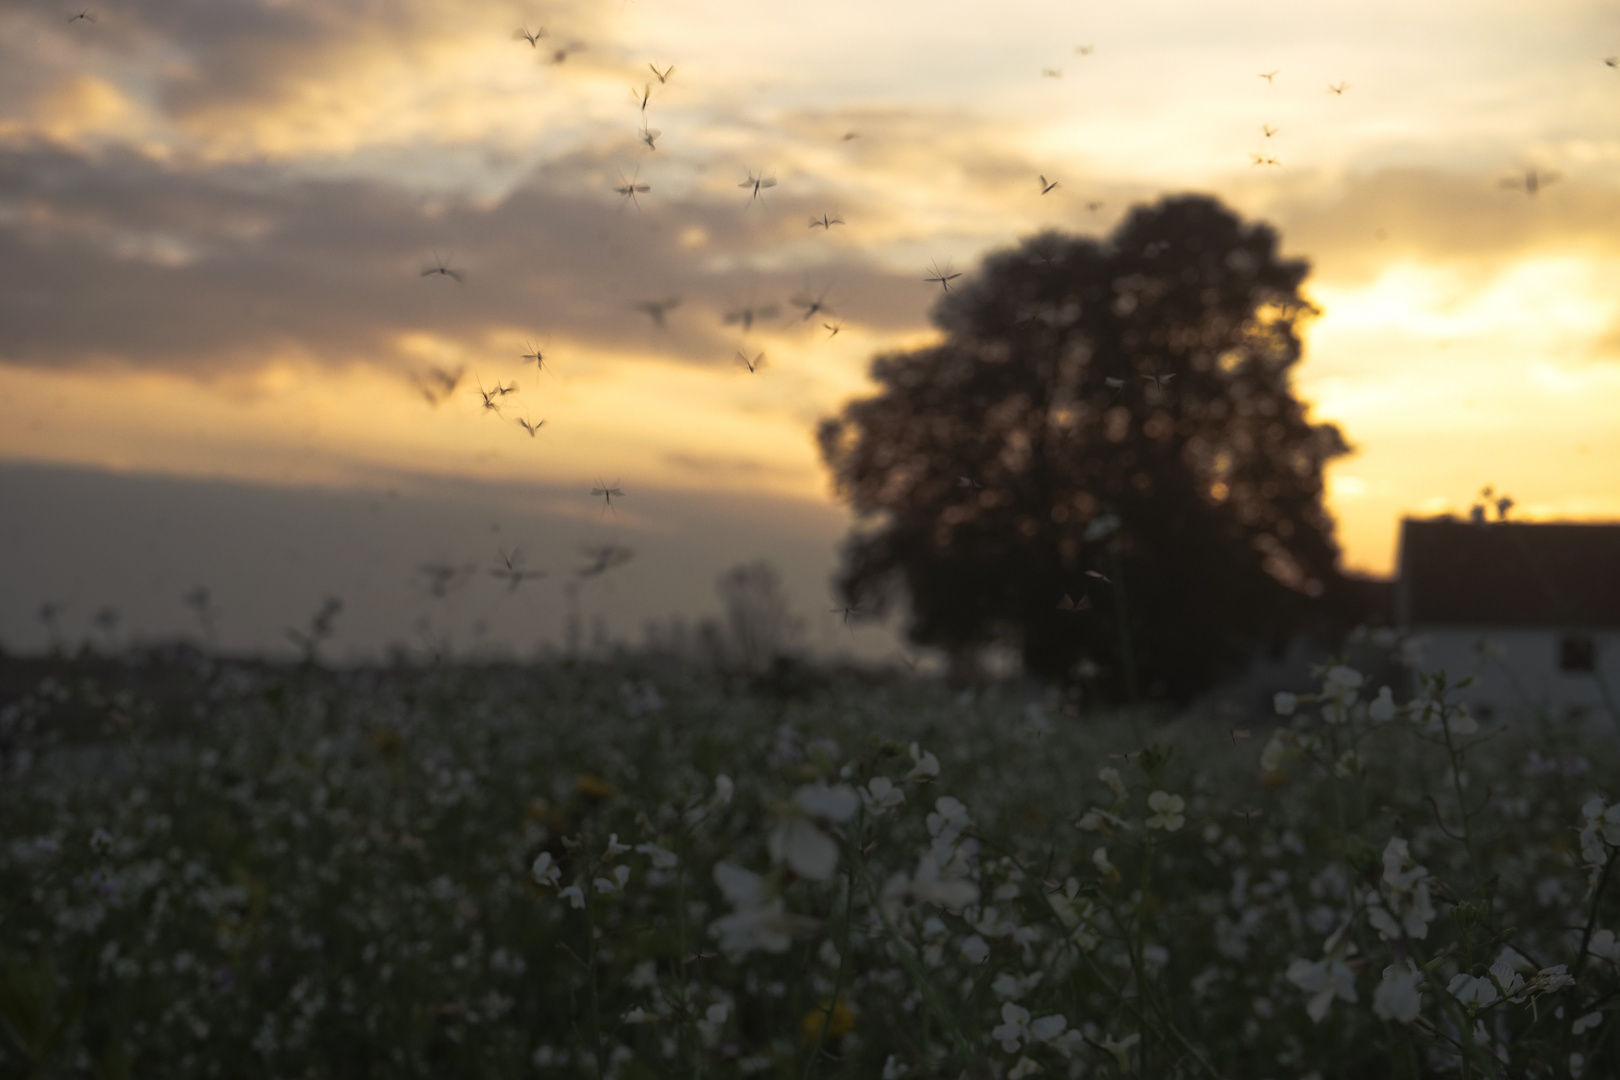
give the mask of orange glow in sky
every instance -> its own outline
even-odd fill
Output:
[[[110,8],[94,23],[66,24],[54,7],[0,11],[0,240],[8,295],[0,329],[0,458],[291,485],[375,486],[397,473],[587,486],[601,476],[665,490],[755,491],[820,503],[832,498],[813,441],[815,423],[864,391],[872,355],[929,340],[930,260],[971,271],[979,256],[1040,228],[1104,232],[1135,202],[1196,189],[1279,227],[1287,255],[1312,261],[1307,291],[1318,307],[1296,383],[1316,419],[1338,422],[1356,450],[1331,468],[1330,500],[1350,568],[1389,573],[1400,515],[1464,510],[1485,483],[1512,494],[1523,517],[1620,519],[1620,69],[1620,9],[1605,2],[1140,3],[826,3],[797,7],[698,0],[526,6],[409,0],[385,23],[363,3],[261,4],[237,0],[206,26],[187,26],[157,4]],[[436,368],[467,373],[451,398],[431,406],[415,383]],[[499,416],[483,414],[474,387],[517,381]],[[662,330],[636,304],[678,296]],[[738,183],[763,172],[778,182],[753,201]],[[465,272],[464,283],[420,273],[438,259]],[[800,318],[799,296],[824,299],[832,313]],[[549,35],[533,48],[511,31],[544,23]],[[549,371],[522,362],[532,340],[545,349]],[[734,360],[738,348],[769,361],[753,375]],[[649,187],[629,206],[614,191],[628,180]],[[728,313],[774,307],[747,329]],[[845,224],[806,228],[822,212]],[[547,421],[532,438],[515,420]]]

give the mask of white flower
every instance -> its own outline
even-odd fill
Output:
[[[1599,1011],[1594,1011],[1574,1020],[1571,1029],[1573,1034],[1578,1036],[1588,1030],[1599,1026],[1603,1020],[1603,1013]]]
[[[704,804],[688,809],[684,816],[687,824],[695,824],[708,816],[716,810],[729,804],[734,796],[734,783],[726,774],[718,774],[715,779],[715,790],[710,799]]]
[[[541,852],[536,858],[531,868],[532,877],[539,884],[543,886],[556,887],[560,880],[560,868],[549,852]]]
[[[621,891],[628,882],[632,872],[628,866],[620,865],[613,868],[611,878],[598,877],[593,880],[593,886],[598,893],[607,894]]]
[[[1396,705],[1393,698],[1391,688],[1387,686],[1382,686],[1379,691],[1378,696],[1368,705],[1368,716],[1373,722],[1384,723],[1393,720],[1396,714]]]
[[[1297,710],[1298,698],[1296,694],[1288,692],[1279,692],[1274,695],[1273,704],[1275,713],[1280,716],[1291,716]]]
[[[903,790],[887,777],[878,776],[873,778],[865,788],[861,790],[861,796],[870,811],[877,812],[895,808],[905,802],[905,796]]]
[[[1157,789],[1148,796],[1149,807],[1156,812],[1146,820],[1147,827],[1172,832],[1180,829],[1185,824],[1185,818],[1181,812],[1186,804],[1181,797]]]
[[[1515,969],[1512,963],[1503,957],[1489,967],[1489,974],[1504,997],[1511,999],[1519,997],[1525,986],[1525,980]]]
[[[1490,978],[1472,976],[1465,973],[1459,973],[1448,984],[1447,990],[1463,1005],[1474,1010],[1489,1005],[1498,998],[1497,989]]]
[[[1064,890],[1047,893],[1049,905],[1064,927],[1070,930],[1077,928],[1091,913],[1092,905],[1089,900],[1082,902],[1077,910],[1075,900],[1078,894],[1078,883],[1072,876],[1065,884]]]
[[[913,768],[903,777],[905,781],[935,777],[940,774],[940,764],[938,758],[931,752],[925,752],[921,751],[918,743],[912,742],[909,748],[909,754],[914,763]]]
[[[1391,837],[1383,854],[1383,895],[1369,894],[1368,919],[1384,940],[1397,940],[1403,933],[1414,939],[1426,939],[1428,925],[1437,916],[1431,900],[1426,868],[1416,864],[1411,858],[1407,841],[1399,837]]]
[[[992,981],[992,990],[1002,999],[1017,1000],[1038,985],[1043,980],[1043,972],[1037,971],[1021,977],[1009,972],[1002,972]]]
[[[835,823],[842,823],[853,817],[860,807],[861,801],[855,790],[848,785],[827,786],[824,782],[802,787],[795,792],[794,801],[809,816]]]
[[[1605,844],[1612,846],[1620,846],[1620,803],[1606,806],[1603,798],[1599,796],[1591,798],[1583,807],[1583,814],[1597,830]]]
[[[1588,944],[1588,952],[1600,958],[1611,961],[1620,962],[1620,943],[1617,939],[1614,931],[1607,928],[1594,931]]]
[[[1446,728],[1452,735],[1465,736],[1477,733],[1479,729],[1477,722],[1468,711],[1466,705],[1459,704],[1448,715],[1446,721]]]
[[[896,1056],[891,1054],[886,1059],[882,1072],[882,1080],[899,1080],[909,1072],[909,1065],[900,1062]]]
[[[1552,993],[1574,984],[1575,980],[1568,972],[1567,965],[1560,964],[1542,969],[1528,981],[1523,990],[1524,995],[1532,998],[1543,994]]]
[[[802,917],[787,914],[781,897],[767,899],[762,878],[757,874],[727,862],[716,863],[713,873],[714,879],[727,899],[737,910],[712,922],[708,930],[729,958],[736,959],[754,950],[781,954],[790,948],[793,934],[811,922]]]
[[[1041,1042],[1050,1044],[1060,1037],[1068,1025],[1067,1018],[1059,1013],[1035,1019],[1030,1025],[1030,1032],[1033,1037]]]
[[[652,842],[645,842],[636,846],[635,851],[650,857],[653,867],[662,870],[673,869],[678,863],[677,855]]]
[[[1000,1043],[1004,1051],[1010,1054],[1018,1051],[1024,1038],[1028,1037],[1030,1014],[1026,1009],[1008,1000],[1001,1007],[1002,1023],[992,1030],[991,1037]]]
[[[809,820],[802,818],[794,818],[778,825],[769,838],[768,846],[773,861],[786,864],[796,874],[809,880],[824,881],[832,877],[838,865],[839,850],[836,842]]]
[[[1276,773],[1288,762],[1302,758],[1311,744],[1309,737],[1287,729],[1281,728],[1274,730],[1261,755],[1259,764],[1263,773]]]
[[[979,896],[978,886],[965,876],[967,868],[960,859],[953,860],[942,869],[934,851],[930,850],[920,858],[915,876],[909,878],[903,872],[895,874],[886,882],[882,892],[882,901],[892,909],[896,905],[907,907],[920,903],[928,903],[956,912],[976,902]]]
[[[1347,965],[1337,958],[1329,957],[1319,961],[1309,961],[1303,958],[1293,960],[1286,972],[1286,977],[1303,991],[1311,996],[1306,1007],[1311,1020],[1318,1023],[1325,1017],[1336,997],[1354,1004],[1358,999],[1353,975]]]
[[[1123,798],[1127,792],[1118,770],[1112,766],[1099,769],[1098,778],[1104,782],[1114,793],[1119,798]]]
[[[616,833],[612,833],[607,844],[605,852],[605,857],[610,859],[631,850],[630,846],[622,844],[618,842]]]
[[[1127,824],[1119,817],[1105,810],[1094,808],[1090,808],[1076,822],[1077,827],[1087,831],[1108,832],[1110,827],[1123,829]]]
[[[1383,972],[1382,979],[1374,994],[1373,1005],[1374,1012],[1382,1019],[1393,1020],[1402,1024],[1411,1024],[1421,1012],[1421,994],[1419,989],[1424,977],[1414,966],[1410,959],[1404,959],[1397,964],[1386,967]]]
[[[584,893],[579,885],[575,884],[560,890],[558,894],[559,899],[567,899],[574,909],[579,910],[585,908],[585,900]]]
[[[704,1044],[711,1047],[717,1044],[719,1037],[729,1015],[729,1003],[720,1002],[707,1007],[704,1018],[695,1022]]]
[[[1115,1058],[1119,1071],[1122,1075],[1131,1072],[1130,1057],[1130,1051],[1140,1040],[1140,1035],[1135,1032],[1117,1041],[1110,1036],[1105,1036],[1100,1043],[1103,1049],[1111,1053]]]
[[[1357,689],[1363,684],[1364,676],[1359,671],[1344,665],[1335,665],[1328,670],[1325,679],[1326,686],[1332,691],[1353,691]]]
[[[926,825],[933,840],[932,847],[934,852],[943,856],[955,846],[963,831],[973,824],[964,805],[952,796],[942,796],[935,802],[935,810],[926,816]]]
[[[1042,1071],[1042,1067],[1038,1063],[1027,1057],[1020,1057],[1007,1074],[1007,1080],[1024,1080],[1024,1078]]]
[[[1112,881],[1120,881],[1120,872],[1110,861],[1106,847],[1097,847],[1093,853],[1092,860],[1097,870]]]
[[[989,946],[981,936],[974,934],[963,941],[960,946],[961,955],[971,964],[976,965],[982,964],[988,957],[990,952]]]
[[[625,1024],[639,1024],[652,1022],[655,1018],[649,1014],[641,1007],[638,1006],[631,1009],[623,1015],[622,1019]]]

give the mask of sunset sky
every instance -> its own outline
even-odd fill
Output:
[[[776,555],[802,592],[823,583],[845,524],[813,445],[814,423],[864,391],[873,354],[930,341],[931,260],[971,273],[981,256],[1042,228],[1105,233],[1133,204],[1184,191],[1208,192],[1279,229],[1285,254],[1310,260],[1313,319],[1295,381],[1314,418],[1339,423],[1357,451],[1331,469],[1330,500],[1349,568],[1388,574],[1400,515],[1464,510],[1485,483],[1512,494],[1522,518],[1620,518],[1620,70],[1620,6],[1595,0],[1057,3],[652,0],[535,4],[446,0],[120,0],[82,5],[0,0],[0,468],[107,471],[132,483],[206,482],[246,490],[489,498],[579,540],[614,536],[648,553],[673,535],[717,564]],[[67,580],[48,486],[28,488],[40,512],[1,525],[0,640],[30,641],[33,608]],[[620,606],[623,625],[707,593],[707,563],[696,592],[658,592],[658,606]],[[457,390],[435,407],[420,389],[434,368],[467,372]],[[630,493],[606,521],[587,491],[602,478]],[[517,382],[499,417],[482,414],[476,387]],[[802,321],[791,298],[823,295],[835,316]],[[724,314],[775,305],[745,336]],[[679,297],[662,330],[636,304]],[[778,182],[755,202],[738,185],[762,171]],[[447,553],[440,547],[399,545],[401,565]],[[734,362],[739,347],[768,357],[756,376]],[[613,190],[628,181],[651,187],[631,206]],[[545,352],[545,374],[520,359],[533,342]],[[443,260],[465,280],[420,273]],[[536,48],[512,33],[546,28]],[[546,420],[532,439],[514,422]],[[823,212],[846,224],[807,228]]]

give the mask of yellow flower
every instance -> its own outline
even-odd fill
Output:
[[[828,999],[822,998],[818,1005],[806,1014],[803,1021],[803,1029],[807,1038],[813,1041],[822,1035],[823,1024],[827,1025],[825,1035],[828,1040],[840,1038],[850,1032],[854,1026],[854,1014],[846,1002],[840,997],[831,1007],[831,1019],[827,1019],[829,1004]]]
[[[590,798],[603,799],[613,798],[617,794],[617,790],[611,783],[591,773],[581,773],[576,778],[576,789],[578,793]]]

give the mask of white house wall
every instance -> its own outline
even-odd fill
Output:
[[[1511,717],[1549,706],[1555,715],[1565,714],[1572,708],[1593,716],[1606,715],[1600,679],[1620,707],[1620,631],[1574,632],[1595,640],[1597,673],[1573,673],[1560,670],[1560,643],[1565,634],[1546,629],[1470,627],[1414,627],[1409,634],[1420,642],[1419,669],[1427,671],[1445,671],[1451,684],[1471,674],[1475,681],[1458,695],[1473,707],[1486,706],[1491,714]]]

